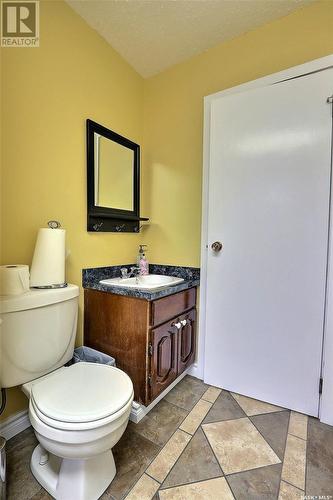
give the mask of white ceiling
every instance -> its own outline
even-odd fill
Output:
[[[67,0],[68,4],[92,27],[109,42],[112,47],[120,54],[144,77],[149,77],[173,65],[183,61],[221,42],[231,39],[268,22],[286,15],[314,0]]]

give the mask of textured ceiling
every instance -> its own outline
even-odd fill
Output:
[[[280,17],[287,15],[311,2],[313,0],[67,0],[68,4],[92,27],[109,42],[115,50],[119,53],[144,77],[149,77],[173,65],[183,61],[219,43],[230,39]]]

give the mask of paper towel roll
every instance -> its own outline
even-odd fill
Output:
[[[30,272],[30,287],[55,287],[64,285],[65,281],[65,235],[66,231],[63,229],[40,228],[38,234]]]
[[[17,295],[25,292],[29,290],[29,265],[4,265],[0,267],[0,295]]]

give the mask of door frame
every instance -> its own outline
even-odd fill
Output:
[[[208,212],[209,190],[210,146],[210,126],[211,106],[214,101],[228,95],[275,84],[282,81],[299,77],[333,67],[333,54],[260,78],[244,83],[204,97],[203,159],[202,191],[201,275],[200,284],[200,312],[198,320],[199,329],[198,334],[198,351],[197,362],[190,373],[199,378],[204,379],[204,362],[205,352],[206,308],[207,273],[208,243]],[[323,350],[322,367],[323,387],[320,402],[319,417],[322,422],[333,425],[333,361],[325,363],[325,360],[333,360],[333,242],[330,242],[330,235],[333,235],[333,216],[330,216],[327,274],[327,283],[323,341]],[[333,215],[333,201],[331,195],[330,212]],[[332,95],[333,93],[333,81],[332,83]]]

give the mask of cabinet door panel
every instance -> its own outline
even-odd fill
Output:
[[[163,337],[160,341],[157,346],[157,366],[156,368],[157,372],[157,376],[161,382],[163,381],[169,376],[173,366],[173,354],[172,337],[169,335]]]
[[[151,400],[153,399],[169,385],[177,376],[177,354],[178,350],[177,339],[177,330],[172,323],[168,323],[152,330],[151,337],[152,346],[150,390]]]
[[[178,375],[182,373],[185,369],[193,363],[195,354],[196,336],[196,311],[193,309],[188,313],[180,317],[180,321],[182,326],[178,334]]]

